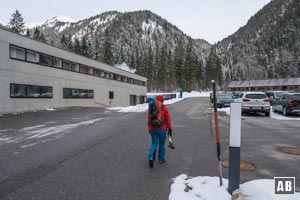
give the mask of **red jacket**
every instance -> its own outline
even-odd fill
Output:
[[[148,116],[148,121],[149,131],[156,130],[163,130],[172,129],[171,119],[168,108],[165,106],[163,106],[163,110],[164,118],[166,121],[166,123],[162,125],[158,126],[151,125],[150,122],[151,119],[149,115]],[[162,103],[164,102],[164,97],[162,96],[157,96],[156,99]]]

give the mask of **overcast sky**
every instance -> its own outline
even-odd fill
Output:
[[[41,22],[59,15],[64,15],[77,21],[86,18],[108,11],[116,10],[121,12],[143,10],[149,10],[157,14],[179,28],[185,33],[193,38],[199,38],[204,39],[211,43],[215,43],[232,34],[240,27],[246,24],[249,18],[253,15],[271,0],[1,0],[0,15],[0,22],[8,23],[12,13],[18,8],[26,23],[34,23]]]

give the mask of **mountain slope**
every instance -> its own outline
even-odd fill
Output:
[[[300,77],[300,6],[300,0],[273,0],[253,16],[249,20],[247,24],[232,35],[224,39],[215,46],[217,50],[218,54],[221,59],[226,80],[235,80],[276,78],[291,77]]]
[[[120,64],[124,62],[137,69],[137,73],[146,76],[149,80],[150,86],[150,90],[154,89],[173,90],[179,87],[184,87],[187,85],[194,88],[199,86],[201,72],[197,73],[198,77],[190,77],[186,76],[185,80],[181,80],[181,78],[175,77],[175,70],[173,66],[175,49],[180,41],[183,45],[181,59],[184,59],[186,53],[185,51],[190,43],[192,47],[191,53],[195,52],[196,57],[192,57],[194,65],[190,71],[203,71],[202,67],[209,53],[211,46],[209,43],[201,39],[194,40],[185,34],[175,26],[171,24],[166,20],[148,10],[142,10],[144,11],[128,12],[123,13],[115,11],[106,12],[77,22],[65,22],[58,20],[50,20],[45,23],[36,26],[43,34],[47,42],[65,49],[74,51],[112,65],[116,64]],[[169,73],[171,80],[178,83],[172,85],[169,80],[157,80],[165,77],[158,78],[159,72]],[[31,34],[32,36],[36,28],[31,28]],[[112,51],[112,56],[104,55]],[[107,57],[111,57],[111,60],[106,60]],[[81,52],[84,48],[86,52]],[[191,79],[193,83],[188,83]],[[78,49],[79,43],[81,49]],[[185,66],[178,66],[182,68]]]

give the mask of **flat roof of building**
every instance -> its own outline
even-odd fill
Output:
[[[234,88],[238,87],[241,88],[250,87],[254,87],[273,86],[289,86],[300,85],[300,78],[283,78],[281,79],[273,79],[257,80],[253,80],[235,81],[231,81],[228,86],[230,88]]]

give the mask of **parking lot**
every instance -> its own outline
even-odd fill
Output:
[[[149,199],[167,199],[173,178],[184,173],[190,176],[218,176],[218,166],[214,133],[212,108],[208,97],[190,98],[168,106],[172,117],[173,127],[173,139],[176,149],[167,149],[167,162],[163,165],[155,164],[153,169],[148,168],[147,156],[150,140],[147,130],[146,112],[132,113],[120,113],[99,108],[75,108],[63,110],[36,112],[13,115],[5,115],[0,118],[0,148],[1,154],[0,177],[0,199],[80,199],[128,199],[132,200]],[[242,116],[241,159],[254,165],[255,169],[251,171],[241,171],[241,183],[252,180],[261,179],[272,179],[277,176],[286,177],[292,176],[296,178],[296,190],[300,192],[300,155],[287,154],[281,151],[281,147],[300,147],[299,120],[283,120],[272,118],[273,114],[267,117],[262,114],[249,114]],[[219,116],[221,139],[221,160],[229,159],[229,117],[225,110],[220,109]],[[228,179],[228,169],[223,167],[223,177]]]
[[[296,155],[284,153],[281,149],[286,147],[293,148],[298,152],[300,151],[300,120],[299,115],[290,116],[286,117],[279,113],[275,113],[271,111],[270,116],[266,116],[262,113],[249,113],[241,117],[241,160],[249,162],[255,165],[255,170],[251,171],[241,171],[241,179],[245,181],[253,179],[270,178],[277,176],[287,177],[291,176],[296,178],[296,189],[300,191],[300,172],[299,168],[300,164],[300,155]],[[230,108],[219,109],[219,116],[222,139],[224,144],[223,147],[223,153],[224,159],[228,159],[228,150],[229,128]]]

